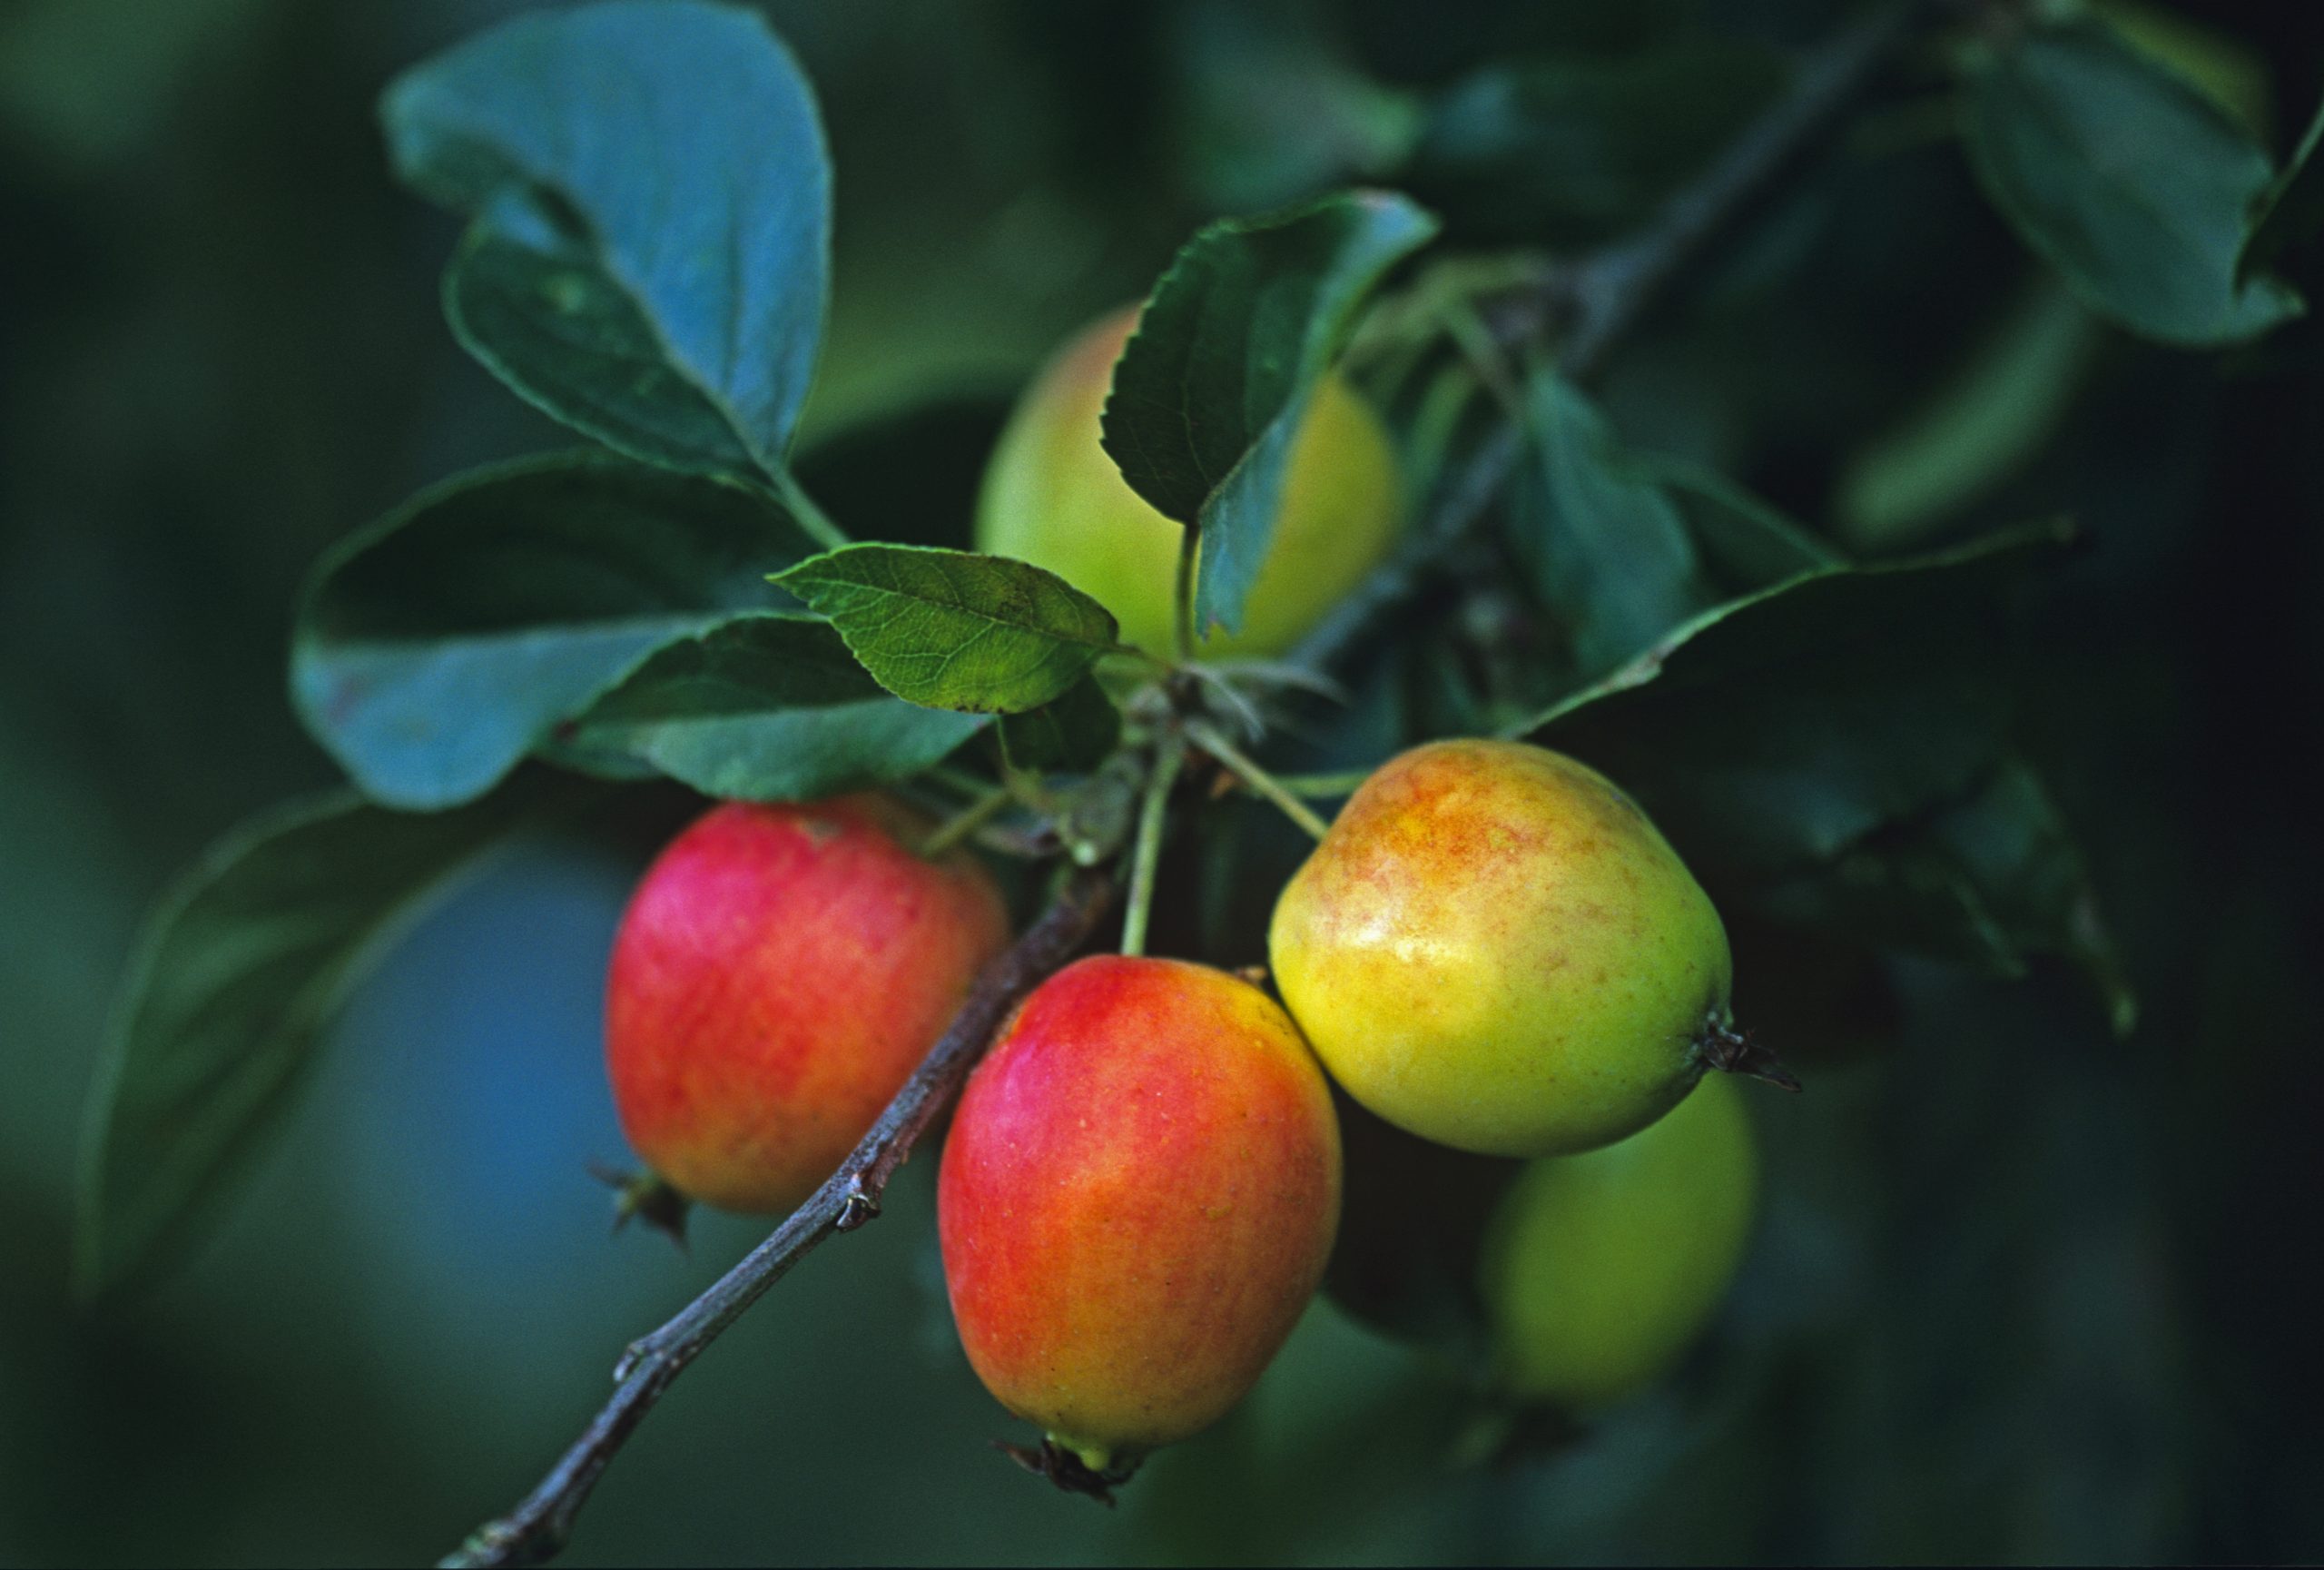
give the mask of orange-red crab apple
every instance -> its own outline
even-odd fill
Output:
[[[1056,974],[1023,1003],[967,1087],[944,1148],[939,1190],[940,1242],[952,1308],[969,1359],[993,1395],[1095,1472],[1118,1474],[1146,1452],[1199,1432],[1240,1400],[1285,1339],[1316,1287],[1333,1242],[1340,1200],[1342,1148],[1324,1074],[1290,1018],[1256,985],[1212,968],[1167,960],[1100,955]]]

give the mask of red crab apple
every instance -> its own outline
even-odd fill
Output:
[[[1100,1475],[1118,1477],[1146,1452],[1199,1432],[1233,1407],[1254,1384],[1308,1304],[1331,1249],[1340,1204],[1341,1146],[1324,1075],[1288,1016],[1259,988],[1218,970],[1176,961],[1103,955],[1083,960],[1044,982],[1019,1008],[967,1086],[944,1149],[939,1184],[939,1225],[950,1304],[970,1364],[1004,1407],[1046,1429],[1050,1447]]]
[[[913,852],[930,829],[914,813],[881,795],[854,795],[801,805],[722,805],[703,815],[662,851],[631,899],[614,947],[607,993],[607,1062],[617,1110],[631,1146],[660,1179],[688,1197],[734,1211],[777,1212],[793,1209],[837,1169],[942,1032],[980,969],[1008,941],[1006,911],[989,874],[964,852],[927,860]]]

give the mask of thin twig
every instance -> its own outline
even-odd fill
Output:
[[[934,829],[920,847],[919,854],[926,859],[936,859],[981,829],[1013,801],[1013,795],[1006,786],[993,787],[980,799],[969,805]]]
[[[1560,370],[1570,380],[1589,381],[1602,370],[1612,351],[1624,341],[1686,271],[1701,260],[1711,242],[1780,181],[1919,35],[1921,25],[1944,7],[1941,0],[1893,0],[1823,45],[1804,64],[1795,87],[1768,109],[1697,179],[1676,193],[1647,230],[1590,257],[1571,283],[1581,312],[1560,357]]]
[[[612,1397],[538,1486],[507,1516],[478,1528],[443,1565],[460,1566],[539,1565],[555,1555],[567,1541],[576,1517],[611,1459],[678,1375],[722,1332],[807,1253],[837,1231],[851,1230],[877,1216],[885,1185],[959,1088],[1014,1004],[1073,955],[1113,902],[1118,885],[1110,872],[1082,870],[1071,874],[1042,915],[980,978],[949,1029],[834,1175],[762,1243],[678,1315],[627,1349],[615,1370],[617,1387]]]

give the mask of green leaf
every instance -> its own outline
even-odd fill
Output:
[[[813,548],[774,506],[731,484],[648,469],[600,454],[531,459],[466,475],[430,490],[334,549],[320,564],[298,609],[290,662],[293,699],[310,732],[372,798],[399,808],[436,809],[478,796],[656,647],[771,601],[765,576],[807,555]]]
[[[1132,489],[1164,514],[1204,532],[1196,604],[1199,629],[1241,627],[1245,602],[1271,543],[1291,450],[1313,393],[1347,335],[1356,309],[1388,270],[1434,235],[1437,222],[1402,196],[1377,191],[1336,194],[1286,214],[1214,223],[1184,246],[1145,304],[1138,326],[1118,360],[1102,419],[1104,445]]]
[[[2238,259],[2236,276],[2239,284],[2266,272],[2283,254],[2310,244],[2324,227],[2324,160],[2317,157],[2319,142],[2324,142],[2324,105],[2319,105],[2287,164],[2255,203],[2249,233]]]
[[[1581,676],[1593,679],[1638,652],[1718,598],[1701,568],[1687,519],[1650,472],[1624,449],[1597,410],[1569,383],[1546,370],[1533,378],[1527,397],[1526,458],[1512,490],[1509,511],[1512,540],[1541,603],[1558,617]]]
[[[660,648],[559,736],[560,744],[575,759],[633,759],[714,797],[765,801],[807,800],[907,777],[943,758],[989,722],[983,716],[917,706],[890,696],[868,676],[830,624],[804,617],[753,614]]]
[[[1101,605],[1048,570],[1007,558],[932,548],[869,544],[846,547],[803,561],[773,579],[831,621],[862,665],[883,687],[917,705],[980,713],[1024,711],[1051,702],[1073,686],[1097,657],[1118,647],[1117,623]]]
[[[250,822],[220,843],[162,898],[149,919],[122,997],[94,1091],[83,1168],[75,1269],[84,1292],[111,1291],[148,1272],[216,1210],[231,1176],[246,1164],[296,1086],[340,1002],[393,936],[479,852],[527,822],[570,805],[587,786],[535,779],[452,813],[401,815],[337,795],[281,808]]]
[[[1721,598],[1736,597],[1778,585],[1800,575],[1843,565],[1842,557],[1824,541],[1722,474],[1701,465],[1656,455],[1639,454],[1641,471],[1661,486],[1684,518],[1701,568]]]
[[[1097,767],[1120,744],[1121,714],[1094,676],[1084,675],[1059,697],[1033,710],[1000,716],[998,732],[1005,757],[1013,768],[1037,773],[1055,771],[1086,773]]]
[[[1581,756],[1634,792],[1688,858],[1742,876],[1767,876],[1833,857],[1874,831],[1958,794],[1992,764],[2003,746],[2010,713],[2004,592],[2034,558],[2065,538],[2062,528],[2048,527],[2008,535],[1954,552],[1880,567],[1830,569],[1702,614],[1607,679],[1552,706],[1526,730],[1531,737]]]
[[[2007,753],[1960,798],[1873,834],[1831,862],[1781,880],[1761,893],[1757,903],[1769,914],[1848,933],[1857,941],[1922,953],[2010,978],[2024,974],[2034,954],[2061,954],[2082,968],[2104,1002],[2116,1034],[2127,1034],[2137,1020],[2137,1002],[2097,908],[2083,856],[2034,769],[2014,753]]]
[[[2274,277],[2238,277],[2250,208],[2270,186],[2272,172],[2265,151],[2203,94],[2101,27],[2087,25],[2038,31],[1987,54],[1971,71],[1965,106],[1968,149],[1983,187],[2029,244],[2047,260],[2093,310],[2135,332],[2167,342],[2199,346],[2242,342],[2301,312],[2297,292]]]
[[[2021,972],[2027,953],[2066,953],[2096,979],[2120,1029],[2133,1009],[2073,840],[2012,744],[2007,591],[2066,535],[2050,528],[2018,531],[1945,554],[1866,568],[1829,568],[1699,617],[1657,649],[1541,716],[1526,734],[1591,763],[1630,789],[1711,885],[1774,918],[1933,953],[2006,974]]]
[[[1377,82],[1363,70],[1326,16],[1305,7],[1228,5],[1196,7],[1180,17],[1184,40],[1177,73],[1182,84],[1173,140],[1184,176],[1206,210],[1246,213],[1297,202],[1352,181],[1378,177],[1403,160],[1421,127],[1421,105],[1412,93]]]
[[[1404,178],[1420,198],[1442,211],[1462,237],[1570,245],[1608,242],[1650,217],[1673,190],[1715,158],[1782,86],[1787,74],[1781,56],[1762,45],[1708,35],[1670,37],[1648,48],[1612,53],[1579,51],[1483,68],[1453,85],[1435,101]]]
[[[615,0],[522,15],[403,74],[384,95],[381,113],[397,173],[417,190],[475,220],[447,280],[447,311],[464,344],[517,391],[555,417],[640,459],[689,471],[781,470],[812,376],[826,306],[830,218],[830,167],[812,93],[789,52],[757,16],[743,9],[675,0]]]

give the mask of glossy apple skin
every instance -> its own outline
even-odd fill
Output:
[[[1561,755],[1523,744],[1472,739],[1426,744],[1388,761],[1362,785],[1281,894],[1269,932],[1274,976],[1287,1005],[1329,1071],[1353,1097],[1384,1119],[1422,1137],[1480,1154],[1528,1157],[1591,1150],[1632,1133],[1675,1106],[1702,1074],[1696,1038],[1728,1019],[1732,962],[1718,915],[1680,860],[1639,807],[1603,776]]]
[[[1492,1328],[1496,1377],[1511,1393],[1588,1416],[1645,1388],[1666,1375],[1710,1323],[1747,1250],[1756,1209],[1759,1166],[1748,1113],[1735,1080],[1714,1073],[1669,1115],[1625,1140],[1596,1151],[1530,1162],[1499,1204],[1481,1250],[1480,1287]]]
[[[970,1079],[946,1140],[939,1182],[939,1225],[950,1304],[968,1358],[996,1398],[1096,1469],[1120,1465],[1206,1428],[1246,1395],[1291,1331],[1316,1287],[1332,1247],[1341,1200],[1341,1145],[1326,1081],[1288,1016],[1256,986],[1211,968],[1167,960],[1098,955],[1062,970],[1029,997]]]
[[[1136,495],[1101,445],[1101,416],[1116,360],[1137,321],[1135,307],[1109,314],[1078,336],[1039,374],[1011,415],[985,476],[976,516],[978,548],[1047,567],[1093,597],[1116,616],[1125,641],[1162,656],[1172,649],[1172,598],[1183,528]],[[1388,551],[1402,522],[1403,499],[1393,449],[1377,415],[1334,374],[1322,381],[1295,441],[1275,538],[1248,600],[1245,625],[1233,636],[1214,633],[1200,645],[1203,655],[1261,657],[1282,653],[1317,623]]]
[[[801,805],[720,805],[698,819],[663,850],[635,891],[616,935],[608,977],[606,1055],[617,1110],[631,1147],[661,1178],[691,1198],[724,1209],[769,1214],[792,1210],[833,1172],[950,1021],[978,972],[1008,941],[1006,908],[989,874],[965,853],[925,861],[912,852],[929,825],[888,798],[862,795]]]

